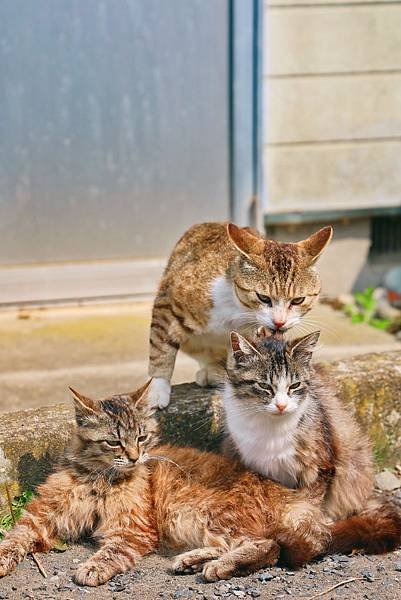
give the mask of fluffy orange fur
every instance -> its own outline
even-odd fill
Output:
[[[0,544],[0,576],[7,575],[30,551],[48,551],[58,537],[73,541],[83,534],[91,534],[99,544],[98,550],[75,571],[75,581],[81,585],[98,586],[117,574],[132,568],[141,557],[163,546],[179,551],[187,550],[174,559],[173,567],[176,572],[202,572],[205,579],[211,581],[251,572],[262,567],[275,564],[280,556],[288,565],[297,567],[334,547],[337,535],[339,547],[349,548],[354,543],[347,533],[347,523],[328,525],[320,509],[307,499],[301,491],[288,489],[245,470],[241,464],[226,457],[193,449],[168,446],[156,447],[156,425],[146,404],[146,386],[137,392],[95,402],[75,392],[77,427],[71,446],[59,471],[51,475],[38,489],[38,497],[27,506],[25,514]],[[368,532],[373,523],[352,522],[352,534],[362,548],[369,544]],[[390,532],[392,544],[400,538],[401,527]],[[386,540],[383,550],[389,548]]]

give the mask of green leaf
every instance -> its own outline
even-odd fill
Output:
[[[386,330],[389,326],[391,321],[386,319],[371,318],[369,322],[370,325],[379,329]]]

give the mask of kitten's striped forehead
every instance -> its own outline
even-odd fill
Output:
[[[272,380],[281,378],[283,375],[286,376],[290,375],[294,368],[294,366],[289,359],[287,352],[285,351],[286,347],[286,343],[278,340],[266,338],[268,339],[262,341],[258,346],[258,350],[264,359],[263,363],[267,369],[269,377]]]
[[[135,430],[138,426],[138,422],[140,419],[140,414],[133,405],[132,398],[128,395],[119,395],[101,401],[100,405],[103,412],[105,414],[118,425],[126,430]]]

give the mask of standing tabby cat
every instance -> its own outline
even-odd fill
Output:
[[[284,331],[296,325],[317,301],[321,287],[319,277],[313,265],[331,240],[333,228],[325,227],[307,239],[297,243],[281,243],[263,238],[258,232],[224,223],[205,223],[191,227],[178,242],[171,255],[154,302],[150,335],[149,375],[154,377],[151,392],[151,404],[160,408],[167,406],[170,398],[170,384],[178,348],[196,358],[201,367],[195,379],[199,385],[213,384],[221,379],[221,366],[226,360],[229,331],[234,328],[244,329],[265,326],[273,331]]]
[[[142,556],[154,551],[161,545],[176,549],[194,549],[176,558],[172,566],[176,572],[191,572],[203,570],[205,580],[212,581],[250,572],[262,567],[275,564],[279,555],[289,564],[297,566],[327,551],[349,551],[355,546],[374,551],[389,551],[400,540],[394,529],[386,539],[380,531],[387,519],[379,523],[363,523],[357,530],[352,519],[327,526],[319,508],[307,501],[299,491],[284,488],[278,484],[245,471],[242,465],[225,457],[188,448],[154,447],[157,441],[157,426],[149,411],[145,387],[132,394],[122,395],[95,402],[73,391],[76,408],[77,429],[61,469],[52,475],[38,488],[39,496],[26,507],[26,512],[0,544],[0,577],[12,571],[28,552],[49,550],[58,537],[70,540],[76,539],[82,534],[92,534],[100,547],[94,555],[78,566],[74,577],[77,584],[96,586],[133,567]]]
[[[252,343],[237,333],[231,332],[232,354],[228,361],[228,380],[226,384],[224,399],[227,431],[229,435],[230,444],[240,456],[245,465],[259,473],[292,488],[303,488],[320,503],[326,515],[334,519],[345,518],[361,511],[373,504],[370,500],[373,490],[373,470],[370,444],[353,417],[343,406],[323,370],[311,365],[311,356],[319,337],[319,331],[288,343],[269,337],[263,337]]]

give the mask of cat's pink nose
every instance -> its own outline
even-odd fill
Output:
[[[285,324],[285,321],[278,321],[274,320],[274,324],[277,329],[281,329]]]
[[[287,403],[285,402],[278,402],[277,401],[276,406],[281,413],[286,409],[287,405]]]

